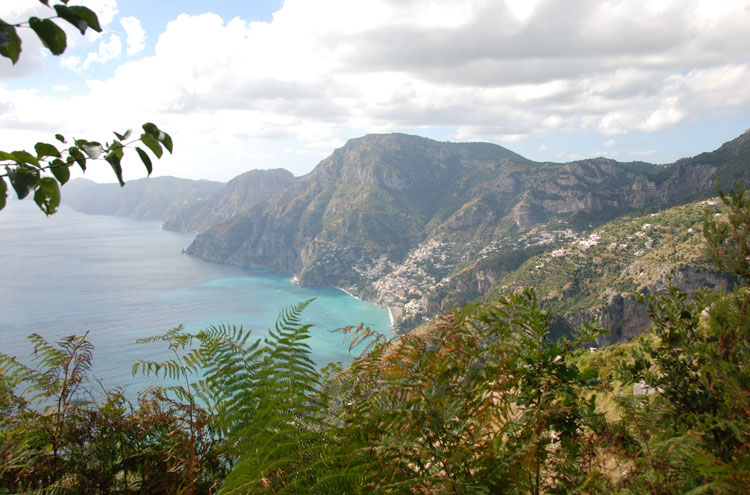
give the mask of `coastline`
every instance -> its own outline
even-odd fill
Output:
[[[395,333],[395,320],[394,311],[391,306],[383,306],[377,305],[383,307],[388,311],[391,329],[391,331]],[[354,299],[362,301],[363,299],[354,294],[346,289],[339,287],[335,288],[343,292]],[[367,302],[372,302],[371,300]],[[295,278],[296,281],[296,275]]]
[[[390,328],[391,332],[395,333],[395,326],[396,316],[394,313],[394,308],[390,306],[382,306],[378,304],[378,306],[383,308],[388,311],[391,329]],[[340,287],[334,287],[334,288],[343,292],[350,297],[360,301],[364,300],[348,290],[344,288]],[[300,285],[297,275],[293,275],[289,283],[296,285]],[[372,301],[367,301],[371,303],[376,304]]]
[[[349,296],[353,298],[361,301],[362,299],[349,291],[343,288],[339,287],[334,287],[337,289],[343,292]]]

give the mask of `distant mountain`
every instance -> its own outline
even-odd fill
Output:
[[[255,206],[247,212],[211,229],[198,237],[188,251],[206,258],[297,273],[303,283],[356,285],[360,278],[352,267],[383,256],[392,262],[398,262],[436,226],[449,217],[498,166],[520,171],[535,166],[522,157],[501,147],[488,144],[446,144],[412,135],[369,136],[351,141],[322,162],[310,173],[267,203]]]
[[[298,274],[301,284],[344,287],[390,308],[399,319],[401,330],[411,328],[446,304],[461,303],[492,290],[530,257],[582,236],[595,226],[625,214],[660,209],[713,195],[717,177],[726,187],[737,178],[750,179],[750,133],[746,133],[715,151],[662,166],[643,163],[625,163],[599,158],[563,163],[535,163],[500,146],[484,143],[443,143],[404,134],[371,135],[349,141],[307,174],[269,200],[257,204],[200,234],[186,251],[213,260]],[[527,249],[515,249],[521,242]]]
[[[124,188],[117,184],[99,184],[86,179],[76,179],[65,185],[62,194],[62,201],[76,210],[90,214],[109,215],[162,220],[172,211],[177,209],[188,203],[204,201],[222,188],[225,184],[210,181],[185,179],[165,176],[128,181]]]
[[[171,209],[166,216],[163,228],[171,230],[202,232],[209,228],[241,213],[256,203],[270,199],[274,195],[290,186],[295,180],[294,174],[284,169],[275,169],[271,170],[251,170],[236,177],[212,195],[192,199],[180,207]]]

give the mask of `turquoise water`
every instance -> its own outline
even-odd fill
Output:
[[[161,359],[169,356],[159,344],[139,345],[134,342],[138,338],[159,334],[181,323],[192,332],[213,324],[229,323],[253,330],[253,335],[262,337],[273,324],[282,308],[310,298],[317,298],[304,312],[304,320],[314,325],[311,344],[313,360],[321,366],[329,362],[348,363],[352,358],[343,335],[328,330],[362,322],[385,333],[391,329],[387,310],[349,296],[337,289],[301,287],[291,284],[291,276],[208,262],[180,253],[191,242],[193,235],[161,230],[160,222],[81,214],[66,207],[47,219],[31,201],[11,201],[0,214],[0,319],[1,351],[28,362],[32,347],[25,337],[34,331],[53,341],[64,335],[88,333],[94,345],[94,374],[107,387],[122,385],[133,391],[141,388],[146,382],[141,376],[131,377],[131,364],[140,359]]]

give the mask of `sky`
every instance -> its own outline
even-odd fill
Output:
[[[18,65],[0,57],[0,150],[30,149],[37,140],[51,142],[55,133],[100,141],[150,120],[168,132],[174,140],[174,155],[156,162],[154,174],[225,181],[247,170],[283,167],[301,176],[349,139],[372,133],[406,132],[444,141],[486,141],[500,144],[533,160],[562,162],[600,156],[621,160],[666,163],[715,149],[750,127],[750,0],[211,0],[70,0],[70,4],[87,5],[98,14],[104,33],[89,31],[85,37],[68,27],[68,48],[62,56],[51,56],[29,30],[22,30],[23,50]],[[36,0],[0,0],[0,19],[12,23],[53,13]],[[126,180],[141,177],[146,171],[133,153],[124,162]],[[99,181],[115,181],[105,162],[89,168],[85,177]]]

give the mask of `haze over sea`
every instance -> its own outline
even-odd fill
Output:
[[[137,338],[159,334],[182,323],[190,331],[197,331],[212,324],[230,323],[253,329],[253,336],[262,337],[273,324],[282,308],[310,298],[317,298],[303,313],[303,321],[314,324],[310,343],[313,359],[319,366],[338,361],[348,363],[352,357],[343,336],[328,330],[361,323],[386,333],[391,327],[387,310],[349,296],[337,289],[301,287],[291,284],[291,276],[208,262],[180,253],[193,239],[193,234],[162,230],[158,221],[81,214],[65,206],[47,219],[31,201],[9,201],[0,218],[0,321],[1,351],[29,362],[33,349],[26,337],[35,331],[49,340],[88,331],[94,346],[94,374],[107,387],[125,385],[131,395],[146,383],[143,377],[130,375],[132,364],[139,359],[162,359],[170,357],[162,344],[135,344]]]

